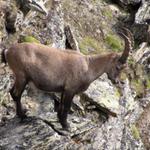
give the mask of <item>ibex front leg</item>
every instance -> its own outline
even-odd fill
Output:
[[[67,117],[68,113],[70,110],[71,105],[73,97],[75,97],[73,96],[75,95],[70,92],[65,91],[65,92],[62,93],[61,97],[61,101],[59,105],[58,114],[58,118],[63,128],[63,129],[68,130],[69,126],[67,122]]]
[[[16,106],[16,114],[22,119],[26,117],[25,112],[26,114],[26,110],[23,110],[21,103],[21,96],[23,92],[27,82],[26,81],[25,79],[21,78],[20,80],[16,77],[15,83],[14,84],[11,90],[10,89],[10,94],[15,102]]]

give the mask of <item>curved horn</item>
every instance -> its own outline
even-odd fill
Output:
[[[121,36],[121,38],[122,36],[125,42],[125,47],[123,52],[122,55],[119,60],[122,64],[126,63],[127,59],[129,55],[129,53],[132,49],[134,44],[133,40],[134,42],[132,34],[128,29],[124,28],[122,29],[125,31],[125,35],[124,33],[119,33]]]
[[[128,38],[129,36],[132,48],[134,47],[134,39],[133,35],[130,30],[124,27],[122,27],[122,28],[127,36]]]

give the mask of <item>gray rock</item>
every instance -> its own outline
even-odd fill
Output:
[[[90,86],[84,93],[95,105],[99,105],[99,109],[100,107],[107,108],[105,109],[111,111],[107,113],[110,113],[112,115],[118,114],[119,106],[119,100],[120,96],[118,90],[113,86],[111,82],[107,79],[106,74],[104,74],[101,78],[101,80],[99,79],[93,82]]]
[[[52,3],[52,8],[49,13],[47,21],[47,24],[48,32],[50,32],[52,39],[53,44],[52,47],[61,48],[61,49],[65,49],[65,44],[66,38],[64,32],[64,22],[63,17],[62,6],[62,2],[59,0],[53,0]]]
[[[137,126],[139,129],[140,135],[144,144],[144,145],[146,149],[150,149],[150,143],[149,145],[150,141],[150,137],[149,139],[150,135],[150,131],[149,128],[150,118],[149,120],[150,114],[149,115],[150,108],[150,104],[149,106],[150,98],[150,94],[148,94],[145,98],[140,100],[140,105],[141,103],[144,109],[143,113],[141,114],[137,122]]]
[[[133,57],[136,62],[144,65],[145,69],[149,74],[150,70],[150,63],[149,65],[150,57],[150,48],[147,43],[142,43],[140,46],[140,47],[136,52],[134,56],[135,57]]]
[[[1,10],[0,15],[0,23],[1,21],[0,28],[0,43],[1,43],[7,38],[7,34],[5,26],[5,12]],[[2,48],[1,46],[0,49]],[[1,7],[0,9],[2,9]]]
[[[79,48],[78,44],[75,38],[70,26],[68,25],[66,25],[64,29],[65,30],[66,40],[66,47],[67,49],[71,49],[75,50],[80,51]]]
[[[1,127],[0,134],[0,147],[3,149],[34,149],[37,147],[43,148],[42,147],[42,140],[45,139],[45,141],[50,141],[48,142],[52,144],[52,141],[56,141],[55,140],[60,143],[61,142],[60,138],[61,138],[57,133],[53,131],[51,127],[50,127],[42,121],[35,118],[29,118],[23,123],[18,123],[20,122],[17,118],[13,118],[6,123],[4,127]],[[45,144],[45,148],[46,147],[49,146]],[[9,130],[10,128],[11,130],[11,131]]]
[[[30,10],[36,11],[42,13],[46,15],[48,15],[48,12],[45,6],[44,7],[44,3],[43,0],[37,0],[39,1],[31,0],[17,0],[17,2],[20,8],[24,13],[26,15],[29,11]]]
[[[149,24],[150,22],[150,2],[148,1],[143,0],[142,3],[142,5],[138,10],[135,16],[135,23],[140,24]]]
[[[134,36],[135,41],[138,41],[140,43],[145,42],[149,40],[148,37],[148,25],[146,24],[133,24],[133,28],[132,28]]]

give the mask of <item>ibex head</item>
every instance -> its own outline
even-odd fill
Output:
[[[122,54],[118,54],[114,53],[111,61],[109,62],[111,63],[108,67],[107,72],[108,78],[114,83],[118,83],[119,80],[118,79],[119,73],[120,75],[121,70],[123,70],[126,66],[127,59],[129,55],[129,52],[132,50],[134,43],[133,35],[132,34],[128,29],[124,28],[123,29],[124,33],[119,33],[123,38],[125,42],[125,46],[124,50]]]

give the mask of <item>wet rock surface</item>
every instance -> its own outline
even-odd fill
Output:
[[[129,66],[132,66],[123,79],[122,83],[118,86],[112,84],[105,74],[91,84],[91,86],[83,93],[74,98],[71,110],[68,117],[68,121],[70,125],[70,132],[62,130],[61,126],[57,119],[57,115],[54,109],[54,102],[55,100],[59,101],[61,95],[53,93],[45,93],[37,89],[31,83],[27,86],[22,96],[22,102],[24,107],[28,110],[27,113],[28,117],[22,122],[16,116],[14,103],[8,92],[14,81],[12,73],[9,69],[8,66],[0,65],[0,149],[15,149],[19,150],[24,149],[38,150],[45,149],[45,150],[52,149],[69,149],[73,150],[82,149],[98,150],[96,149],[112,150],[119,149],[124,150],[128,149],[133,150],[144,150],[149,149],[150,123],[149,113],[150,97],[150,85],[148,77],[149,60],[149,44],[143,44],[132,52],[134,60],[129,60]],[[120,17],[128,17],[129,14],[121,11],[118,7],[110,2],[108,3],[104,1],[92,1],[88,0],[80,1],[72,1],[68,0],[62,1],[58,0],[46,1],[45,5],[50,14],[46,17],[38,11],[29,10],[31,17],[24,13],[21,7],[18,7],[15,0],[11,1],[6,1],[0,0],[4,6],[4,7],[15,8],[12,14],[13,17],[5,18],[5,9],[0,10],[0,19],[1,23],[0,28],[0,41],[7,47],[18,40],[20,35],[27,36],[32,36],[42,43],[61,48],[66,48],[66,38],[69,38],[69,42],[72,49],[84,49],[83,45],[87,45],[89,52],[93,52],[93,48],[97,49],[101,48],[106,49],[108,53],[111,49],[110,45],[107,45],[106,39],[114,37],[112,36],[115,32],[115,26],[118,22]],[[147,75],[146,86],[139,84],[139,80],[144,81],[140,74],[137,73],[132,61],[137,64],[144,65],[143,70]],[[7,18],[12,25],[10,27],[14,29],[14,32],[8,33],[5,22]],[[119,1],[128,5],[135,5],[141,1]],[[65,30],[66,24],[69,25],[67,36]],[[144,29],[145,26],[141,26],[141,30]],[[144,93],[139,95],[139,91]],[[135,36],[139,33],[135,32]],[[98,44],[95,39],[99,41]],[[140,36],[141,32],[137,35]],[[18,12],[20,11],[24,14]]]

